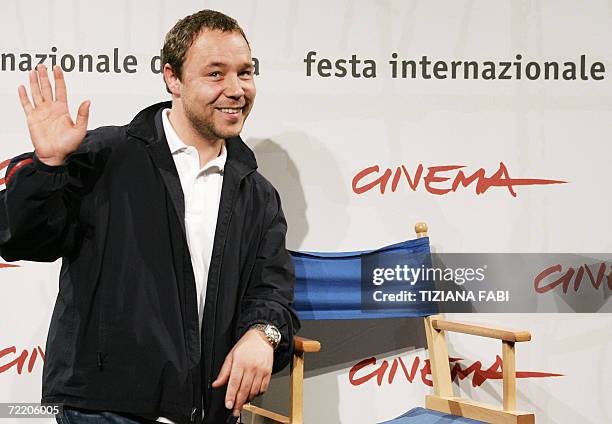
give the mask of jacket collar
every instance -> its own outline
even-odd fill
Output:
[[[164,109],[173,107],[171,102],[162,102],[150,106],[144,109],[137,114],[128,126],[127,130],[128,134],[143,141],[152,147],[159,143],[167,143],[163,127],[161,113]],[[239,136],[226,139],[227,159],[226,167],[229,166],[235,169],[239,176],[243,176],[258,168],[255,157],[252,151],[242,140]]]

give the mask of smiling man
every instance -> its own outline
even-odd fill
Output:
[[[154,105],[138,113],[129,125],[87,131],[90,101],[81,103],[74,123],[69,114],[65,82],[60,68],[53,69],[55,91],[43,65],[30,72],[31,99],[22,85],[18,90],[35,151],[15,158],[7,171],[7,188],[0,193],[0,254],[7,260],[62,261],[59,293],[50,325],[43,376],[43,403],[64,403],[64,412],[57,417],[59,423],[93,423],[183,422],[234,423],[246,401],[266,391],[272,372],[282,369],[290,360],[294,334],[300,324],[292,308],[294,277],[292,261],[285,248],[286,224],[276,190],[258,173],[254,155],[238,136],[256,98],[251,51],[244,33],[235,20],[218,12],[205,10],[181,19],[167,34],[162,52],[164,81],[173,101]]]

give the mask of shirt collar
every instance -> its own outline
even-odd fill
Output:
[[[183,151],[188,147],[180,138],[174,129],[168,117],[170,110],[167,108],[162,111],[162,120],[164,131],[171,153],[174,155]],[[223,172],[227,158],[227,150],[224,142],[221,147],[221,151],[218,157],[208,162],[201,170],[202,171],[209,170],[214,167],[218,168],[219,172]]]
[[[202,171],[206,170],[210,170],[211,168],[216,167],[219,172],[223,173],[225,165],[227,158],[227,151],[225,146],[225,142],[223,142],[219,156],[212,160],[207,163],[202,170]]]
[[[168,115],[171,109],[164,109],[162,112],[162,121],[165,135],[172,154],[174,154],[187,148],[187,147],[182,141],[176,133],[169,120]]]

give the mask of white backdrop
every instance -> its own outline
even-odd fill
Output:
[[[135,73],[73,72],[66,74],[72,110],[85,98],[92,99],[90,127],[126,123],[144,106],[168,98],[160,75],[151,71],[151,58],[159,53],[165,32],[180,18],[203,8],[214,8],[237,18],[245,30],[259,64],[257,103],[242,136],[255,151],[262,171],[280,190],[289,224],[288,247],[305,250],[349,250],[371,248],[413,237],[413,223],[422,219],[428,222],[433,246],[439,252],[611,252],[612,246],[608,176],[611,153],[612,99],[609,69],[612,65],[612,1],[571,2],[567,1],[240,1],[124,1],[84,2],[60,0],[29,3],[7,0],[0,15],[0,100],[2,107],[0,162],[30,148],[25,122],[17,97],[17,85],[27,83],[26,73],[10,69],[9,54],[16,55],[17,67],[24,54],[101,55],[135,56]],[[417,319],[326,323],[305,323],[304,335],[322,339],[324,352],[306,359],[305,414],[308,423],[372,423],[392,418],[422,403],[429,389],[420,373],[425,359],[423,331]],[[531,330],[533,342],[518,346],[519,393],[519,409],[535,411],[539,423],[612,423],[612,375],[610,361],[612,318],[611,314],[492,315],[452,317]],[[0,330],[0,402],[38,402],[45,337],[56,293],[59,264],[20,263],[18,268],[0,268],[2,320]],[[522,78],[486,80],[462,77],[439,79],[393,78],[389,61],[395,52],[399,60],[470,61],[514,62],[521,54]],[[501,382],[495,379],[497,343],[451,336],[451,354],[460,360],[459,389],[481,400],[501,400]],[[451,180],[424,182],[429,166],[462,165],[467,176],[483,168],[488,178],[498,171],[501,162],[512,179],[562,180],[564,184],[514,186],[515,197],[507,188],[494,186],[477,195],[476,182],[439,196],[434,190],[450,188],[458,170],[436,173]],[[382,173],[404,165],[412,179],[420,164],[424,167],[422,179],[412,188],[403,176],[394,192],[389,185],[383,195],[377,187],[359,195],[352,188],[353,179],[361,170],[377,165]],[[563,80],[526,79],[524,66],[530,62],[573,62],[579,65],[584,54],[588,79]],[[356,69],[361,76],[323,77],[317,71],[321,58],[333,62],[353,56],[362,61]],[[286,396],[286,377],[280,376],[262,402],[273,406]],[[355,380],[376,370],[386,359],[388,367],[379,386],[375,377],[357,384]],[[364,60],[376,63],[376,77],[364,78]],[[350,368],[371,357],[377,361],[355,372],[351,383]],[[396,358],[401,358],[409,373],[419,357],[415,376],[410,382]],[[601,62],[600,81],[589,77],[590,65]],[[308,77],[305,59],[312,50],[315,61]],[[388,378],[394,360],[398,370],[390,383]],[[359,186],[375,180],[372,174],[359,182]],[[575,296],[596,290],[586,285]],[[600,295],[610,296],[604,284]]]

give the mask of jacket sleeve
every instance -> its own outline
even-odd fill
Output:
[[[270,219],[260,242],[253,270],[246,293],[242,300],[240,319],[238,325],[238,334],[240,338],[253,324],[263,323],[271,324],[277,327],[281,333],[281,341],[274,354],[274,360],[273,373],[282,370],[290,361],[293,351],[293,337],[300,327],[300,323],[296,313],[292,307],[294,296],[295,274],[292,260],[285,246],[285,240],[287,225],[282,210],[278,194],[275,190],[268,205]]]
[[[76,214],[78,209],[78,202],[71,188],[71,178],[68,171],[68,165],[49,166],[40,161],[34,153],[25,153],[13,159],[9,165],[5,178],[6,188],[0,192],[0,256],[8,261],[25,260],[50,262],[66,255],[76,239],[78,234]]]

